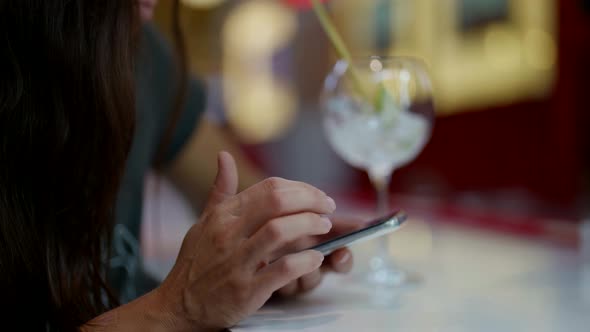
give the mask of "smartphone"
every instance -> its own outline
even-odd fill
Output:
[[[319,244],[308,249],[320,251],[322,254],[327,255],[340,248],[350,245],[354,243],[358,243],[384,235],[399,229],[406,220],[408,216],[402,211],[396,211],[380,218],[378,218],[368,223],[366,227],[334,238],[325,242]]]

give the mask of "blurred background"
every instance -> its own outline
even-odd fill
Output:
[[[590,127],[588,89],[590,74],[590,0],[332,0],[325,3],[347,44],[355,55],[408,55],[421,58],[426,64],[433,80],[437,116],[431,140],[417,159],[394,173],[391,187],[395,206],[417,206],[457,221],[528,234],[542,233],[538,225],[551,224],[552,235],[566,242],[573,240],[569,230],[590,214],[588,173],[590,164]],[[208,115],[235,136],[252,159],[269,174],[309,182],[352,204],[372,208],[375,196],[366,174],[347,165],[330,148],[324,136],[318,102],[324,80],[338,59],[307,0],[183,0],[182,20],[188,44],[192,72],[208,82],[209,89]],[[156,23],[164,33],[170,32],[170,2],[162,1],[157,10]]]

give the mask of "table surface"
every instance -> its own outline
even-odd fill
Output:
[[[420,281],[408,287],[391,290],[377,289],[365,286],[361,280],[375,242],[371,241],[353,247],[355,266],[351,274],[344,276],[329,275],[319,288],[307,295],[288,302],[270,304],[262,308],[259,312],[232,329],[236,332],[263,331],[417,331],[457,332],[466,331],[585,331],[590,331],[590,256],[582,259],[575,248],[560,246],[534,239],[488,231],[447,222],[425,222],[424,220],[440,220],[437,216],[416,218],[417,213],[412,216],[401,230],[390,235],[389,250],[400,266],[420,277]],[[153,220],[146,220],[142,236],[147,269],[163,279],[171,267],[183,236],[194,218],[188,207],[177,203],[173,193],[162,195],[166,222],[165,233],[161,227],[152,227]],[[149,216],[152,211],[148,200],[144,214]]]
[[[353,248],[355,255],[355,270],[348,276],[328,276],[318,290],[292,301],[267,305],[256,314],[232,329],[234,332],[257,331],[510,331],[590,331],[590,268],[585,268],[575,249],[561,247],[522,238],[449,225],[434,225],[411,219],[404,229],[391,235],[390,249],[400,265],[420,277],[419,281],[407,287],[395,289],[378,289],[364,285],[361,281],[373,243],[362,244]]]

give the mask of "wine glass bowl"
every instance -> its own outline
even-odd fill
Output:
[[[406,57],[389,57],[371,56],[338,61],[325,80],[320,103],[323,114],[324,131],[331,146],[343,160],[353,166],[366,171],[378,194],[377,214],[381,215],[389,212],[388,188],[393,171],[407,164],[417,157],[430,138],[435,116],[430,79],[423,62],[416,58]],[[386,237],[380,240],[380,247],[371,260],[370,264],[369,281],[373,283],[396,286],[404,283],[407,279],[405,273],[396,267],[389,252]]]

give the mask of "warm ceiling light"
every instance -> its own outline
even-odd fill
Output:
[[[283,5],[274,1],[250,1],[242,4],[229,14],[223,30],[226,51],[244,56],[250,56],[259,57],[267,55],[284,46],[291,40],[295,32],[297,24],[295,14]]]
[[[233,128],[243,142],[254,144],[269,141],[281,136],[292,124],[296,115],[295,97],[287,85],[269,78],[252,78],[249,85],[240,93],[233,96],[233,100],[228,101],[227,117]]]
[[[273,73],[273,58],[277,52],[287,47],[295,34],[297,22],[295,12],[276,0],[258,0],[244,2],[235,7],[226,19],[222,32],[223,48],[224,99],[229,123],[244,143],[259,143],[275,139],[285,132],[292,124],[296,114],[296,98],[291,86]]]

